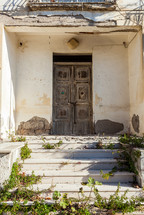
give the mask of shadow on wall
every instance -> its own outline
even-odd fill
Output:
[[[24,7],[25,3],[26,5],[27,0],[7,0],[3,6],[3,11],[16,10],[20,9],[20,8]]]

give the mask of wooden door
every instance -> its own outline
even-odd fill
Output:
[[[54,72],[53,93],[54,91],[53,98],[53,133],[61,135],[84,135],[92,133],[92,104],[91,99],[92,101],[91,88],[91,65],[62,65],[56,64],[58,65],[54,65]]]

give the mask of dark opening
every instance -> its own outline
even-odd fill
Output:
[[[54,54],[53,57],[53,62],[92,62],[92,55],[58,55]]]

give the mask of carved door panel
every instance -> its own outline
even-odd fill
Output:
[[[92,133],[92,116],[91,93],[91,67],[87,66],[59,65],[54,65],[54,77],[53,112],[53,134],[69,135],[73,134],[77,135],[81,135],[88,134]]]
[[[75,84],[76,88],[75,101],[76,99],[75,108],[75,115],[74,130],[73,128],[74,133],[78,135],[81,134],[91,134],[92,132],[92,106],[91,99],[92,101],[91,94],[91,67],[89,66],[75,66],[74,71],[75,69]]]
[[[54,69],[54,87],[53,85],[54,91],[54,97],[53,101],[54,105],[53,116],[54,119],[53,124],[53,133],[58,134],[72,134],[72,120],[71,122],[72,116],[72,107],[70,103],[70,96],[71,78],[71,66],[55,66]]]

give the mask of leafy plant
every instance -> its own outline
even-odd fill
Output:
[[[12,192],[7,195],[7,199],[1,198],[0,210],[0,214],[9,211],[13,214],[17,214],[22,211],[25,214],[40,214],[45,215],[51,212],[57,212],[57,214],[66,215],[81,215],[79,214],[91,215],[92,210],[94,207],[107,210],[107,214],[115,214],[116,212],[120,212],[124,213],[131,212],[135,211],[141,204],[144,200],[144,197],[133,197],[129,199],[126,196],[128,190],[123,193],[125,194],[120,195],[120,185],[118,185],[117,189],[113,195],[106,199],[101,196],[96,186],[97,182],[93,178],[89,178],[87,184],[91,189],[89,197],[85,196],[84,192],[82,188],[80,188],[79,192],[83,198],[75,199],[77,198],[69,198],[65,192],[61,197],[60,191],[54,191],[53,195],[53,199],[56,202],[52,205],[48,205],[40,196],[40,191],[35,192],[31,190],[27,190],[26,188],[19,188]],[[2,202],[2,200],[13,200],[13,206],[10,206]],[[94,204],[90,204],[91,199],[92,200],[91,196],[92,192],[94,195],[93,200]],[[32,205],[27,205],[28,200],[34,201]],[[23,204],[20,203],[23,201]]]
[[[62,144],[64,142],[60,141],[57,143],[52,144],[48,143],[45,142],[45,139],[43,139],[44,143],[42,146],[44,149],[54,149],[59,148]]]
[[[55,149],[55,146],[54,145],[47,143],[45,143],[41,146],[45,149]]]
[[[116,171],[117,171],[117,167],[114,167],[112,170],[107,173],[103,173],[103,170],[100,170],[100,173],[103,179],[108,180],[110,176],[111,178]]]
[[[124,193],[125,194],[119,195],[120,187],[120,185],[118,185],[117,189],[114,194],[109,197],[108,199],[104,198],[101,196],[96,188],[94,188],[95,200],[95,201],[94,205],[102,209],[106,209],[111,210],[111,214],[115,214],[116,212],[120,212],[124,213],[131,212],[135,211],[137,206],[139,205],[139,201],[138,203],[134,197],[133,197],[130,199],[127,198],[129,197],[125,197],[128,191],[127,189]]]
[[[4,190],[7,191],[9,189],[11,189],[19,185],[20,183],[19,175],[21,170],[21,166],[22,168],[21,164],[17,163],[19,162],[14,162],[12,167],[11,174],[9,178],[9,179],[4,182]],[[0,192],[0,196],[1,198],[1,194]]]
[[[59,199],[61,195],[59,191],[54,191],[53,196],[54,201],[55,200],[59,200]]]
[[[41,177],[40,176],[36,176],[34,173],[34,172],[33,170],[31,175],[25,175],[25,173],[24,172],[19,174],[20,181],[21,185],[27,186],[26,187],[37,183],[41,181]]]
[[[119,137],[119,140],[121,144],[121,153],[120,151],[118,160],[119,166],[121,166],[123,165],[121,161],[122,159],[126,161],[127,167],[125,165],[125,169],[138,175],[138,170],[136,166],[136,163],[138,159],[141,155],[141,154],[140,150],[134,148],[144,148],[144,136],[142,137],[137,137],[136,135],[132,136],[128,135],[129,134],[124,134]]]
[[[26,159],[31,157],[31,153],[32,151],[33,150],[29,149],[27,142],[21,149],[20,155],[22,160],[24,161]]]
[[[110,144],[107,145],[103,148],[107,149],[111,149],[111,150],[115,149],[115,144],[110,143]]]
[[[144,148],[144,136],[142,137],[137,137],[136,135],[132,136],[131,136],[127,134],[123,134],[125,135],[122,135],[119,137],[119,141],[123,144],[127,144],[132,147],[135,148]]]
[[[52,211],[55,211],[55,208],[54,210],[53,205],[49,205],[44,202],[43,200],[39,201],[37,201],[37,200],[33,202],[33,205],[26,205],[27,203],[27,201],[24,201],[24,202],[22,205],[20,201],[14,200],[13,202],[13,206],[10,206],[6,204],[2,203],[0,206],[0,214],[2,214],[4,212],[12,212],[10,213],[14,215],[21,214],[22,211],[24,215],[25,214],[31,214],[40,215],[38,214],[44,215],[48,214]]]
[[[7,132],[8,136],[8,140],[9,138],[11,142],[25,142],[26,141],[26,137],[20,136],[15,136],[14,132],[10,133]]]
[[[6,190],[14,188],[14,187],[22,185],[27,186],[34,184],[40,181],[41,177],[40,176],[36,176],[34,173],[34,172],[33,170],[31,175],[25,175],[25,174],[23,171],[21,174],[21,171],[22,165],[17,162],[16,161],[13,165],[10,177],[9,176],[9,180],[5,181],[4,186],[4,190]]]
[[[0,193],[0,201],[5,201],[9,200],[14,199],[24,198],[24,196],[28,196],[28,198],[31,196],[27,195],[31,192],[27,190],[25,188],[23,188],[34,184],[39,182],[41,179],[41,177],[39,176],[35,176],[34,172],[32,172],[32,175],[25,175],[24,171],[22,174],[21,171],[22,165],[21,165],[17,162],[16,161],[13,165],[10,177],[9,178],[7,181],[5,181],[3,188]],[[9,190],[11,190],[17,187],[17,189],[13,191],[10,192]],[[34,195],[34,192],[33,193]]]
[[[96,144],[96,148],[99,149],[111,149],[111,150],[115,149],[115,144],[111,143],[104,145],[106,144],[104,144],[100,141]]]
[[[88,209],[87,207],[88,207],[84,202],[77,200],[79,199],[72,198],[68,198],[67,193],[64,193],[62,197],[58,203],[57,201],[54,205],[55,210],[60,212],[57,214],[65,215],[69,215],[71,214],[78,215],[82,214],[89,215],[91,214]]]

